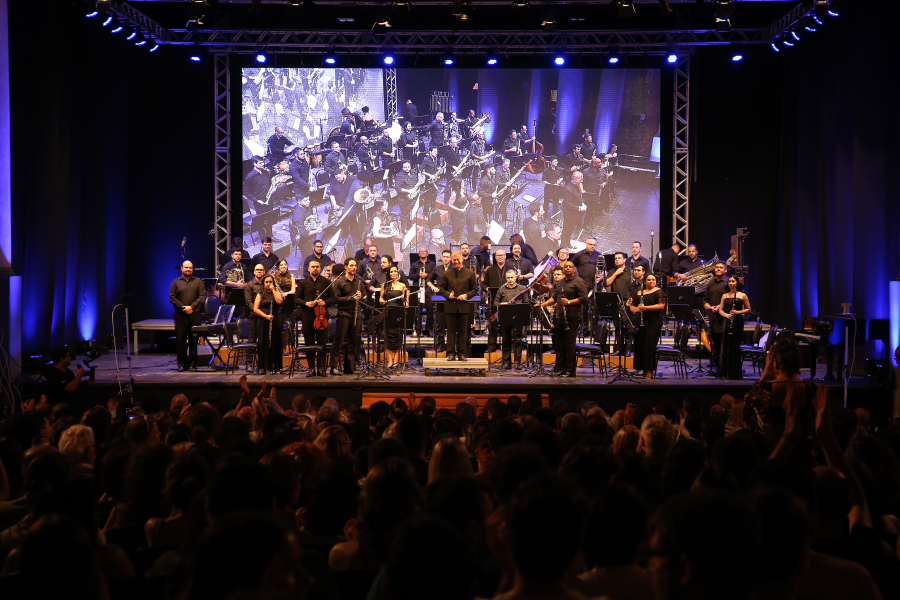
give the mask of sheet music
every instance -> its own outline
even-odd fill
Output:
[[[502,239],[505,229],[501,226],[494,220],[492,220],[487,233],[488,236],[494,244],[499,244]]]
[[[301,120],[299,117],[295,117],[292,128],[295,130],[300,130],[301,126]],[[304,127],[304,131],[308,133],[308,129]]]
[[[266,153],[264,147],[260,144],[248,138],[244,138],[245,143],[253,155],[260,156],[265,156]]]

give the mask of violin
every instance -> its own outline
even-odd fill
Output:
[[[314,317],[315,315],[314,326],[315,329],[324,329],[328,328],[328,314],[325,306],[317,303],[314,307]],[[315,296],[317,300],[321,297],[318,291]]]

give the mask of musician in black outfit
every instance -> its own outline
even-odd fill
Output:
[[[272,164],[276,164],[285,159],[286,155],[284,150],[286,146],[292,146],[294,143],[284,136],[284,131],[281,127],[276,127],[275,132],[267,139],[268,151],[268,155],[270,158]]]
[[[376,144],[377,156],[380,158],[382,169],[386,169],[393,162],[394,144],[390,136],[389,129],[385,128],[381,137]]]
[[[572,148],[572,152],[564,156],[560,161],[561,168],[568,171],[571,171],[584,164],[581,153],[581,146],[576,144]]]
[[[181,267],[182,275],[171,282],[169,293],[171,303],[175,308],[174,313],[176,348],[178,371],[195,368],[197,357],[197,338],[191,334],[191,327],[201,325],[201,308],[205,295],[205,288],[201,280],[193,277],[193,264],[189,261],[184,261]]]
[[[458,138],[454,137],[450,137],[447,148],[445,147],[441,157],[446,165],[446,175],[448,182],[448,186],[450,186],[453,172],[458,167],[461,162],[461,158],[459,154]],[[461,187],[461,180],[456,179],[460,184],[456,187]]]
[[[698,250],[696,244],[690,244],[687,248],[687,258],[682,260],[678,263],[677,270],[675,275],[678,279],[683,280],[687,278],[684,274],[688,272],[704,265],[706,262],[698,257]]]
[[[428,259],[429,255],[427,247],[422,247],[419,251],[419,260],[410,265],[408,276],[409,284],[415,286],[423,287],[425,290],[425,301],[424,308],[426,312],[426,329],[430,331],[433,325],[432,306],[431,296],[433,292],[428,286],[427,283],[436,265]],[[421,334],[422,327],[420,318],[416,318],[414,335]]]
[[[264,204],[271,181],[270,177],[265,168],[265,159],[258,156],[253,156],[254,169],[249,173],[244,182],[243,189],[243,195],[249,203],[256,202],[260,204]]]
[[[483,214],[487,223],[491,220],[493,212],[493,200],[498,196],[497,187],[497,181],[495,177],[496,169],[492,164],[487,167],[481,180],[478,185],[477,190],[481,200]]]
[[[355,253],[354,257],[358,263],[363,260],[368,256],[368,251],[369,247],[373,245],[373,241],[370,236],[364,240],[363,248],[358,249]]]
[[[426,281],[427,288],[434,294],[440,294],[440,289],[443,278],[448,269],[452,269],[451,258],[451,252],[448,250],[443,250],[441,254],[441,263],[436,266]],[[439,352],[446,350],[445,338],[446,330],[446,317],[444,311],[443,303],[437,305],[434,334],[436,351]]]
[[[502,349],[501,370],[513,369],[510,357],[511,351],[515,364],[515,370],[521,370],[521,343],[524,336],[521,327],[513,327],[508,325],[500,324],[502,340]],[[506,304],[521,304],[527,302],[527,294],[521,294],[526,288],[516,282],[516,271],[509,268],[505,273],[505,284],[499,288],[493,300],[494,311],[499,311],[499,306]],[[499,323],[499,314],[497,319]]]
[[[521,156],[521,141],[518,137],[516,130],[510,130],[508,138],[505,139],[502,146],[502,150],[504,157]]]
[[[319,352],[310,351],[306,352],[309,371],[308,377],[320,376],[326,378],[325,354],[328,338],[327,317],[325,327],[316,330],[314,309],[317,305],[325,307],[335,303],[334,286],[329,288],[331,281],[322,275],[322,269],[321,262],[317,259],[312,259],[308,263],[309,276],[301,280],[297,285],[296,294],[301,314],[303,334],[306,346],[318,345],[323,349]]]
[[[518,232],[510,236],[510,244],[520,244],[522,249],[521,256],[522,256],[530,261],[534,267],[539,263],[536,253],[532,247],[524,241],[523,237]]]
[[[353,203],[351,193],[352,188],[356,178],[351,177],[344,171],[338,171],[335,175],[329,186],[328,193],[334,210],[351,210]]]
[[[510,268],[507,262],[507,256],[505,250],[499,248],[494,252],[494,264],[483,270],[481,277],[481,285],[482,293],[486,295],[490,294],[490,290],[498,288],[505,284],[505,274]],[[488,352],[494,352],[496,349],[496,344],[498,329],[498,322],[495,320],[488,322],[487,341]],[[490,317],[496,310],[492,302],[490,305]]]
[[[266,274],[266,269],[260,264],[255,264],[253,271],[254,276],[247,284],[244,289],[244,301],[249,313],[249,341],[254,343],[258,341],[257,334],[257,316],[253,311],[256,296],[260,294],[264,289],[263,281]]]
[[[636,265],[642,265],[644,274],[649,273],[650,269],[649,260],[645,257],[641,256],[642,244],[638,241],[634,241],[632,244],[632,256],[628,258],[627,263],[630,268],[634,273]]]
[[[478,119],[474,110],[470,109],[467,116],[465,120],[465,125],[469,130],[477,124]]]
[[[412,161],[415,157],[418,146],[418,136],[411,122],[407,122],[405,126],[405,131],[401,134],[399,142],[402,149],[402,159],[408,161]]]
[[[563,219],[564,219],[562,235],[563,245],[569,246],[573,233],[581,228],[586,210],[583,198],[584,189],[582,184],[583,174],[579,171],[573,171],[570,183],[566,185],[564,196],[562,200]]]
[[[564,278],[554,284],[547,300],[541,304],[544,308],[558,305],[554,310],[553,316],[554,322],[551,332],[552,338],[552,344],[556,354],[556,364],[553,372],[554,376],[575,378],[577,365],[576,348],[576,338],[579,325],[582,319],[582,305],[587,302],[587,288],[582,280],[576,276],[576,269],[572,262],[568,261],[563,264]]]
[[[644,379],[653,379],[656,366],[656,356],[657,346],[661,331],[666,303],[665,293],[656,284],[656,277],[652,274],[647,274],[645,286],[633,288],[627,304],[632,316],[632,321],[637,329],[634,345],[634,369],[642,371]]]
[[[589,290],[595,288],[597,277],[602,274],[603,269],[600,263],[603,259],[602,254],[596,250],[597,241],[595,237],[591,237],[586,240],[586,248],[576,253],[570,258],[571,262],[575,265],[578,276],[584,281]]]
[[[607,185],[608,173],[602,166],[602,161],[599,157],[595,157],[591,160],[589,168],[584,169],[583,174],[583,182],[584,192],[596,195],[596,201],[590,203],[589,207],[588,222],[592,222],[593,215],[598,214],[602,215],[606,213],[608,208],[607,196],[604,192]]]
[[[277,264],[280,259],[278,256],[271,251],[273,242],[272,237],[263,237],[261,246],[262,252],[252,257],[251,262],[252,265],[262,264],[266,273],[271,272],[273,267]]]
[[[463,260],[462,253],[458,251],[451,254],[451,260],[453,267],[444,274],[440,287],[441,294],[446,298],[445,311],[447,322],[447,360],[467,361],[467,357],[470,328],[471,307],[468,302],[476,294],[476,275],[473,271],[463,268]]]
[[[614,267],[608,271],[606,282],[607,290],[619,294],[624,303],[630,295],[633,287],[631,273],[626,263],[625,253],[617,252],[614,256]],[[611,316],[617,333],[617,344],[618,350],[623,356],[633,341],[633,332],[622,326],[619,312],[616,308]]]
[[[327,155],[323,162],[323,169],[328,175],[329,179],[334,179],[337,172],[342,171],[347,165],[347,160],[341,152],[340,143],[334,142],[331,146],[332,152]]]
[[[584,140],[580,151],[583,163],[590,163],[597,154],[597,146],[593,143],[591,134],[586,134],[583,139]]]
[[[327,266],[334,263],[333,259],[328,255],[324,253],[324,245],[321,239],[314,240],[313,249],[313,253],[305,257],[301,270],[301,274],[304,278],[309,277],[310,273],[309,266],[312,261],[317,261],[320,265],[320,269],[328,268]]]
[[[722,296],[728,292],[728,287],[726,275],[727,267],[725,262],[721,261],[717,261],[714,267],[714,274],[715,278],[710,282],[705,291],[703,297],[703,306],[707,314],[714,318],[715,324],[714,330],[717,334],[721,331],[722,319],[716,309],[721,303]]]
[[[418,116],[417,106],[408,98],[404,107],[404,117],[408,120],[412,120]]]
[[[550,253],[556,258],[561,242],[561,226],[557,223],[549,220],[545,225],[543,235],[544,236],[535,243],[535,252],[537,257],[539,257],[539,262],[544,260]]]
[[[470,168],[471,174],[471,187],[476,187],[478,183],[478,178],[481,171],[486,165],[488,151],[486,149],[483,130],[479,130],[475,135],[469,147],[470,153],[469,157],[472,159],[474,166]]]
[[[402,171],[398,173],[395,179],[395,188],[399,192],[398,199],[401,210],[402,224],[406,227],[410,218],[410,212],[422,188],[416,190],[419,180],[417,176],[412,173],[412,165],[410,161],[404,161],[402,165]]]
[[[340,127],[340,132],[341,134],[351,138],[355,133],[351,115],[348,114],[344,116],[343,121]]]
[[[237,248],[231,252],[232,260],[223,266],[218,280],[218,284],[224,286],[223,303],[235,306],[234,317],[240,316],[247,313],[247,307],[243,302],[243,291],[247,283],[251,278],[250,270],[241,262],[242,250]]]
[[[428,181],[434,181],[438,178],[436,176],[440,166],[440,160],[438,157],[438,147],[433,146],[426,155],[421,164],[420,171],[428,176]]]
[[[380,270],[376,272],[373,285],[376,289],[369,289],[374,293],[379,292],[386,282],[391,281],[390,272],[391,268],[395,266],[392,255],[386,254],[380,257]],[[405,273],[399,270],[398,277],[398,281],[408,286],[409,282]]]
[[[311,199],[307,196],[298,200],[297,204],[291,215],[292,231],[292,245],[291,254],[296,256],[297,250],[314,244],[316,237],[324,231],[324,225],[320,219],[311,221],[308,226],[306,220],[311,216],[316,215],[315,209],[311,207]]]
[[[507,268],[516,271],[517,275],[517,282],[527,284],[527,280],[534,276],[534,265],[530,260],[522,256],[522,245],[519,241],[511,244],[511,256],[507,263]]]
[[[289,166],[289,173],[292,178],[295,198],[299,201],[309,195],[310,183],[310,171],[307,152],[301,148],[297,148],[292,154],[292,159]]]
[[[656,263],[654,265],[654,272],[662,276],[659,283],[663,288],[666,284],[666,278],[674,276],[681,258],[679,255],[681,248],[680,243],[674,242],[670,248],[665,248],[659,251]]]
[[[549,156],[545,157],[548,163],[542,174],[542,182],[546,184],[543,203],[545,212],[550,210],[554,213],[559,211],[559,195],[555,188],[548,187],[551,185],[557,186],[566,184],[564,171],[559,168],[559,159],[555,156]]]
[[[356,155],[360,165],[360,170],[366,172],[374,171],[377,166],[374,149],[366,136],[360,136],[360,143],[356,150]]]
[[[533,202],[528,206],[529,218],[524,220],[523,229],[526,239],[533,245],[541,241],[545,234],[541,228],[540,221],[544,215],[543,206],[537,202]]]
[[[333,340],[330,361],[332,375],[338,375],[344,365],[338,361],[343,347],[346,343],[345,354],[349,369],[341,374],[352,375],[357,368],[361,343],[361,333],[363,321],[362,308],[360,301],[364,296],[364,285],[361,279],[356,277],[357,265],[355,259],[349,257],[344,260],[344,275],[336,280],[333,286],[335,299],[338,309],[338,314],[336,332]]]
[[[486,266],[488,266],[492,263],[491,256],[491,250],[490,246],[491,242],[490,238],[486,235],[481,235],[479,242],[479,248],[474,253],[478,260],[479,272],[482,272]]]
[[[431,142],[430,147],[439,147],[444,145],[444,116],[442,112],[438,112],[434,121],[427,126],[423,133],[430,133],[431,137]]]

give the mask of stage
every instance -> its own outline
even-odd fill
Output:
[[[744,380],[724,381],[707,376],[696,378],[693,372],[685,378],[678,377],[670,366],[662,367],[656,379],[612,382],[617,372],[613,369],[607,377],[592,371],[590,367],[579,367],[577,379],[561,379],[547,376],[529,377],[527,371],[498,371],[493,366],[486,376],[437,372],[426,375],[419,366],[386,380],[369,378],[361,379],[353,375],[308,378],[305,372],[297,373],[290,379],[287,374],[247,376],[254,394],[263,381],[276,387],[281,401],[289,403],[294,394],[303,393],[308,397],[322,395],[344,402],[363,404],[363,394],[394,394],[404,397],[414,391],[419,397],[436,393],[455,393],[461,398],[470,395],[494,395],[504,400],[512,394],[522,396],[532,390],[548,395],[550,404],[557,400],[596,402],[608,412],[624,408],[626,402],[648,401],[652,403],[665,399],[681,402],[687,394],[697,393],[709,404],[715,404],[724,393],[741,398],[760,375],[753,373],[750,363],[745,363]],[[166,400],[181,392],[191,398],[206,398],[223,395],[236,401],[239,396],[238,381],[244,371],[226,375],[223,369],[178,372],[174,354],[143,354],[130,358],[135,401],[151,396]],[[891,392],[890,388],[877,386],[865,377],[851,377],[847,405],[866,407],[874,416],[890,410]],[[97,369],[93,388],[113,396],[119,393],[115,356],[111,354],[100,357],[92,363]],[[122,387],[128,384],[128,362],[124,351],[119,352],[119,367]],[[697,359],[688,359],[688,367],[697,367]],[[820,382],[816,382],[842,389],[842,384]],[[802,370],[801,378],[808,379],[809,370]]]

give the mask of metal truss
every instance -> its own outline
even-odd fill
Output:
[[[781,35],[798,21],[814,11],[815,7],[815,1],[806,0],[793,8],[777,20],[770,26],[762,30],[764,40],[771,40]]]
[[[684,253],[689,243],[689,214],[690,194],[689,147],[690,83],[690,56],[684,56],[679,58],[675,65],[674,74],[673,135],[673,170],[672,193],[672,227],[673,241],[680,244]]]
[[[729,32],[709,30],[631,31],[596,31],[549,33],[540,31],[524,32],[483,31],[473,32],[460,31],[398,32],[375,34],[370,31],[328,31],[254,30],[223,29],[190,31],[183,29],[169,29],[161,43],[176,45],[197,45],[210,47],[210,51],[248,53],[264,48],[270,51],[296,52],[298,49],[320,51],[331,49],[343,54],[374,54],[389,46],[397,53],[442,54],[450,47],[457,53],[480,52],[502,48],[506,54],[547,54],[564,49],[568,52],[583,54],[601,54],[613,47],[631,52],[652,54],[665,52],[676,46],[755,44],[766,42],[759,29],[735,29]]]
[[[225,54],[213,56],[214,78],[214,136],[215,140],[214,161],[215,192],[214,205],[215,273],[219,275],[222,265],[228,262],[227,253],[230,247],[231,229],[231,167],[230,152],[232,143],[231,128],[231,96],[230,55]]]
[[[391,118],[399,114],[399,107],[397,87],[397,76],[395,68],[385,69],[385,89],[387,110],[386,117]]]

